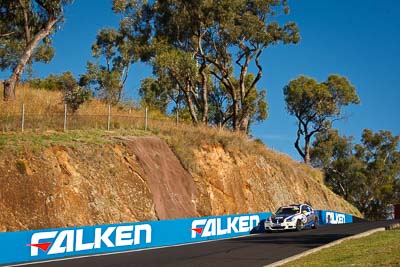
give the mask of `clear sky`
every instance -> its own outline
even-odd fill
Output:
[[[267,146],[290,155],[296,159],[300,159],[293,145],[296,133],[296,120],[286,113],[283,92],[284,85],[301,74],[316,78],[320,82],[325,80],[330,74],[338,74],[347,77],[356,88],[362,104],[346,108],[347,119],[333,124],[343,134],[355,136],[358,143],[362,129],[367,128],[377,131],[382,129],[389,130],[396,135],[400,134],[400,52],[400,0],[387,0],[383,1],[369,0],[289,0],[291,12],[288,18],[299,25],[302,41],[297,45],[279,45],[266,50],[262,57],[264,75],[257,88],[267,88],[267,100],[269,104],[269,118],[263,123],[253,126],[253,136],[262,139]],[[119,18],[111,12],[111,0],[77,0],[66,9],[66,21],[61,30],[56,33],[54,40],[56,55],[50,64],[35,64],[35,77],[45,77],[51,73],[59,74],[65,71],[72,71],[77,77],[85,72],[86,61],[92,60],[90,50],[97,32],[104,27],[117,27]],[[143,64],[135,64],[131,70],[129,79],[125,90],[126,94],[136,98],[140,80],[151,75],[151,68]],[[0,75],[0,79],[5,79],[7,75],[4,71]]]

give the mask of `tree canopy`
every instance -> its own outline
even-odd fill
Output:
[[[348,201],[357,207],[367,218],[374,219],[385,219],[387,215],[387,207],[391,204],[396,204],[400,199],[400,155],[399,144],[400,136],[393,136],[391,132],[387,131],[380,131],[375,133],[366,128],[362,133],[361,144],[353,144],[353,137],[340,136],[337,130],[329,130],[318,133],[314,142],[311,154],[311,161],[314,166],[322,168],[325,173],[325,180],[334,192],[342,196]]]
[[[123,95],[123,90],[128,77],[131,64],[139,59],[139,45],[136,39],[129,38],[116,29],[108,28],[104,28],[96,35],[96,41],[92,46],[92,50],[93,56],[97,59],[101,59],[106,63],[103,65],[98,62],[87,62],[87,72],[82,75],[79,82],[81,86],[88,88],[96,92],[99,97],[108,103],[113,104],[120,102]]]
[[[180,0],[166,1],[154,1],[114,0],[113,8],[116,13],[124,15],[120,25],[120,32],[130,36],[140,36],[147,40],[148,45],[142,51],[153,66],[153,73],[162,86],[172,91],[170,95],[176,95],[176,90],[180,91],[179,95],[183,96],[185,108],[189,110],[193,123],[197,124],[201,122],[207,124],[216,121],[209,116],[219,114],[218,124],[230,126],[234,130],[248,132],[250,124],[255,121],[265,119],[267,115],[265,97],[265,91],[256,89],[256,86],[263,74],[263,70],[259,60],[261,55],[266,48],[279,43],[289,44],[299,42],[300,38],[296,24],[292,22],[280,25],[277,18],[288,13],[289,9],[286,0],[278,1],[263,0],[251,1],[238,0],[206,1],[184,1]],[[257,71],[253,73],[248,72],[251,68]],[[216,107],[210,106],[216,103],[221,104]],[[228,100],[221,102],[216,100]]]
[[[48,63],[52,58],[54,54],[51,35],[63,21],[63,9],[65,5],[73,2],[73,0],[48,0],[44,1],[40,0],[2,0],[0,6],[0,70],[10,69],[12,74],[9,79],[4,82],[4,100],[15,99],[15,88],[21,77],[27,64],[31,64],[35,61]]]
[[[310,163],[310,142],[314,134],[326,130],[334,120],[342,119],[342,108],[350,104],[358,104],[360,100],[356,93],[355,87],[351,85],[347,78],[336,75],[330,75],[325,82],[318,83],[315,79],[304,76],[301,76],[289,82],[284,88],[284,93],[286,104],[286,108],[290,115],[294,115],[298,121],[297,136],[295,143],[295,148],[306,163]],[[303,145],[300,144],[303,137]]]

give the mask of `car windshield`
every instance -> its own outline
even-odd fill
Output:
[[[287,207],[283,208],[279,208],[278,211],[277,210],[275,214],[278,215],[291,215],[295,214],[299,212],[299,208],[295,207]]]

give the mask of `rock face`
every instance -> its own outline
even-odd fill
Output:
[[[248,155],[241,153],[228,153],[220,146],[203,146],[203,148],[193,152],[196,156],[196,167],[201,176],[193,174],[200,194],[198,200],[198,210],[200,214],[211,214],[216,215],[265,211],[274,211],[280,206],[292,203],[309,203],[316,209],[330,209],[359,215],[358,211],[352,206],[329,190],[322,182],[322,174],[301,163],[295,162],[286,156],[280,155]]]
[[[310,177],[321,175],[286,158],[284,162],[269,161],[267,157],[260,155],[245,155],[239,152],[234,154],[225,152],[221,146],[205,146],[194,151],[196,173],[190,173],[184,169],[179,160],[164,141],[155,137],[124,137],[104,146],[81,143],[65,146],[54,145],[38,151],[27,148],[17,153],[1,150],[0,158],[0,231],[9,231],[139,221],[253,212],[274,210],[280,205],[296,202],[308,202],[318,209],[331,209],[358,214],[357,210],[327,189],[318,179]]]
[[[133,152],[141,166],[147,183],[152,193],[156,214],[159,219],[170,219],[186,217],[196,217],[196,212],[194,202],[196,199],[196,187],[190,174],[183,168],[178,159],[165,142],[157,138],[151,137],[142,137],[142,138],[127,139],[127,150]]]

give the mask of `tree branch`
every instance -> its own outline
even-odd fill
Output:
[[[0,38],[4,38],[12,35],[15,34],[15,30],[14,32],[4,33],[5,34],[0,34]]]
[[[261,78],[263,73],[263,70],[261,64],[259,62],[259,58],[263,51],[265,47],[264,45],[258,52],[255,58],[255,62],[258,69],[258,72],[256,77],[251,85],[250,89],[251,88],[254,88],[257,83]]]
[[[19,0],[19,3],[21,7],[23,13],[24,21],[24,27],[26,42],[26,46],[31,40],[31,35],[29,25],[29,21],[27,12],[27,8],[25,7],[23,2],[21,1],[23,0]]]
[[[305,159],[305,154],[302,150],[299,143],[300,142],[300,138],[302,134],[301,125],[299,120],[297,135],[297,137],[295,141],[295,147],[298,152],[303,159],[304,161]]]

